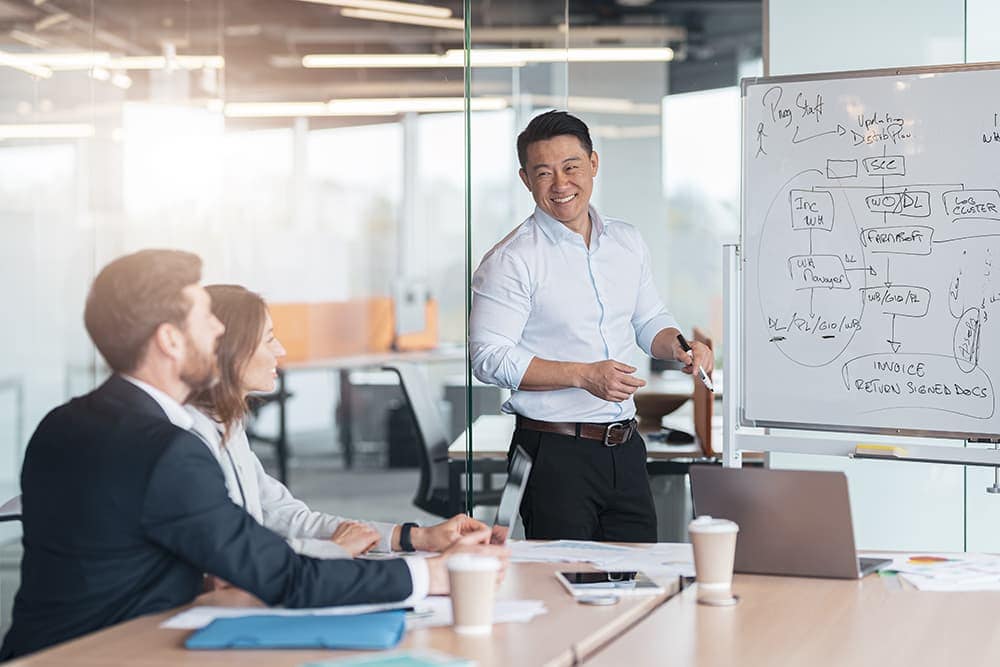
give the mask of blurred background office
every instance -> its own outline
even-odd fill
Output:
[[[204,257],[206,282],[237,282],[262,293],[273,306],[277,333],[287,348],[283,393],[261,408],[254,427],[259,455],[300,496],[318,508],[371,519],[431,518],[411,503],[421,481],[416,425],[397,376],[380,368],[400,357],[417,365],[421,385],[450,441],[481,414],[496,414],[504,397],[498,389],[471,385],[464,356],[469,274],[486,251],[532,211],[532,200],[518,179],[514,139],[533,114],[553,108],[569,109],[590,124],[603,165],[593,200],[602,212],[637,224],[652,249],[657,286],[681,323],[702,325],[721,347],[721,243],[738,236],[739,77],[762,73],[762,9],[760,1],[602,0],[414,1],[306,0],[0,0],[0,266],[5,324],[0,333],[0,501],[15,494],[24,446],[37,423],[50,408],[101,383],[107,373],[82,327],[85,292],[99,267],[118,255],[150,246],[186,248]],[[5,625],[17,580],[19,525],[4,524],[0,620]]]
[[[5,317],[0,354],[0,481],[15,483],[26,439],[47,409],[100,383],[106,372],[81,326],[82,301],[95,271],[112,258],[143,246],[189,248],[205,258],[207,282],[238,282],[261,292],[275,307],[278,334],[289,348],[286,425],[291,454],[290,483],[299,465],[344,466],[339,430],[350,427],[356,468],[380,470],[389,459],[386,408],[400,398],[376,367],[393,347],[429,351],[422,360],[452,436],[468,422],[464,355],[468,271],[493,244],[531,212],[531,201],[516,175],[515,135],[535,112],[565,107],[590,123],[603,164],[594,199],[600,210],[639,225],[653,250],[659,288],[679,319],[721,333],[719,242],[736,236],[738,215],[738,77],[761,73],[761,8],[758,2],[527,1],[471,3],[471,70],[463,68],[464,8],[459,2],[381,4],[358,0],[267,0],[249,1],[3,0],[0,4],[0,196]],[[342,365],[327,362],[345,357],[358,391],[350,425],[337,422]],[[277,429],[276,410],[263,409],[257,429],[263,434]],[[496,410],[502,397],[484,390],[482,410]]]
[[[983,61],[1000,58],[994,36],[1000,14],[992,0],[892,0],[876,6],[856,0],[413,0],[0,0],[0,275],[4,326],[0,327],[0,501],[14,495],[26,440],[48,409],[101,383],[107,373],[82,328],[83,299],[96,270],[118,255],[152,245],[189,249],[205,258],[207,282],[242,282],[272,303],[277,333],[287,348],[282,391],[268,399],[253,424],[259,456],[303,499],[318,508],[375,520],[427,519],[454,508],[456,497],[435,495],[455,469],[440,448],[428,459],[426,442],[448,445],[479,417],[495,415],[504,397],[498,390],[472,384],[464,356],[470,273],[487,250],[532,211],[532,200],[518,179],[514,139],[532,115],[553,108],[568,109],[589,123],[602,161],[593,201],[602,212],[638,225],[653,253],[656,285],[683,326],[700,325],[722,353],[721,244],[738,238],[740,167],[738,80],[744,76],[806,72]],[[772,465],[845,468],[850,474],[860,548],[996,549],[993,497],[983,493],[990,471],[914,464],[887,472],[844,460],[778,455]],[[17,581],[19,523],[0,523],[0,631],[5,627]],[[407,392],[384,365],[403,361]],[[459,445],[458,469],[483,466]]]

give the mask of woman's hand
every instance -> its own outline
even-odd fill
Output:
[[[490,529],[485,527],[480,530],[466,534],[439,555],[425,559],[427,564],[429,579],[429,595],[441,595],[448,594],[450,589],[447,562],[452,557],[459,554],[467,554],[493,557],[499,560],[500,567],[496,574],[496,586],[500,585],[504,579],[509,559],[509,549],[504,546],[492,545],[488,544],[490,537]]]
[[[368,524],[354,521],[344,521],[338,525],[330,539],[354,557],[367,552],[380,542],[380,533]]]
[[[488,528],[485,524],[464,514],[458,514],[443,522],[430,527],[414,527],[411,531],[411,543],[416,551],[431,551],[442,552],[448,548],[465,535],[482,531]]]

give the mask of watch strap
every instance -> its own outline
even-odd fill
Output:
[[[400,546],[403,552],[414,552],[415,550],[412,543],[411,536],[411,531],[413,528],[418,526],[418,524],[413,522],[406,522],[401,525],[400,534]]]

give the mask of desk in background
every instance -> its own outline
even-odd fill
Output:
[[[278,405],[279,415],[278,433],[272,437],[255,435],[255,439],[262,440],[276,446],[278,456],[281,481],[287,484],[288,435],[285,417],[289,393],[286,389],[287,376],[292,373],[315,371],[328,372],[333,371],[338,373],[339,396],[335,411],[338,439],[346,468],[351,468],[354,460],[354,437],[352,423],[353,419],[351,397],[353,389],[350,380],[351,371],[359,369],[379,369],[388,364],[403,362],[422,364],[465,361],[465,349],[460,346],[448,346],[433,350],[417,352],[391,352],[350,355],[282,363],[279,369],[279,385],[277,391],[265,398]]]
[[[498,595],[502,599],[542,599],[549,611],[527,623],[497,624],[489,637],[459,636],[449,627],[408,631],[398,649],[432,649],[475,660],[478,667],[536,666],[556,667],[573,665],[614,639],[679,589],[676,583],[663,596],[638,596],[624,599],[614,606],[598,607],[577,604],[555,579],[554,572],[563,569],[592,569],[586,564],[512,563]],[[258,650],[188,651],[182,645],[191,631],[160,629],[158,624],[180,610],[169,612],[143,617],[72,641],[8,664],[14,667],[62,667],[68,664],[90,667],[123,666],[166,667],[170,665],[255,665],[298,666],[306,662],[346,657],[358,652],[305,650]]]

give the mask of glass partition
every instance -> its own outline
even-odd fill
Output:
[[[474,271],[485,254],[531,214],[535,203],[519,177],[515,138],[535,115],[553,109],[569,111],[588,124],[600,162],[591,202],[602,215],[625,220],[639,230],[650,249],[655,287],[686,332],[697,327],[722,350],[721,242],[735,239],[738,232],[739,130],[738,78],[759,72],[761,64],[761,5],[757,3],[587,3],[568,0],[545,1],[472,4],[468,58],[471,65],[470,104],[485,96],[500,95],[509,101],[509,109],[489,115],[471,110],[470,139],[471,267]],[[624,361],[639,368],[638,375],[651,382],[639,410],[650,439],[663,441],[663,411],[677,410],[666,418],[684,436],[694,433],[691,380],[666,364],[654,364],[636,347]],[[491,415],[473,423],[473,479],[487,478],[489,471],[503,470],[485,459],[490,456],[504,459],[514,418]],[[684,512],[683,483],[660,478],[653,483],[660,520],[660,539],[681,538]],[[664,407],[664,395],[676,398]]]
[[[281,362],[283,390],[263,397],[248,423],[253,448],[267,469],[314,509],[367,520],[435,522],[465,508],[461,496],[449,503],[447,445],[465,430],[468,389],[465,377],[465,282],[463,13],[458,2],[402,4],[403,16],[371,14],[337,2],[216,0],[178,3],[138,3],[125,0],[68,0],[5,5],[0,35],[0,223],[5,234],[0,266],[7,306],[0,365],[0,503],[16,493],[24,449],[39,420],[55,406],[96,387],[109,374],[81,326],[84,298],[97,271],[113,258],[142,248],[165,247],[194,251],[204,259],[204,283],[239,283],[265,296],[287,355]],[[17,589],[18,525],[7,523],[0,552],[0,632],[9,624],[10,601]],[[483,101],[484,118],[504,117],[505,101]],[[496,412],[500,394],[483,387],[478,400]],[[382,367],[405,363],[409,387]],[[416,405],[427,408],[431,423],[415,419]]]

